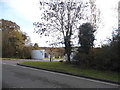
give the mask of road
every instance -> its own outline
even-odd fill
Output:
[[[118,88],[118,85],[104,82],[94,80],[83,78],[78,77],[64,74],[57,73],[48,71],[35,69],[27,67],[20,66],[16,65],[16,63],[5,61],[3,61],[2,64],[2,71],[3,69],[2,76],[2,87],[5,88]]]

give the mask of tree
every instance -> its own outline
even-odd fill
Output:
[[[84,24],[80,26],[79,31],[79,35],[78,36],[79,38],[80,50],[81,51],[84,53],[88,54],[90,49],[93,47],[93,41],[95,40],[94,33],[95,31],[93,27],[90,23],[84,23]]]
[[[90,53],[90,52],[93,47],[93,41],[95,40],[94,35],[95,30],[94,30],[93,26],[89,23],[86,23],[82,24],[79,28],[79,35],[78,33],[80,47],[78,48],[78,52],[76,54],[73,58],[75,59],[78,64],[80,64],[81,67],[90,67],[91,63],[91,61],[93,58],[92,59],[93,55],[94,54]]]
[[[110,53],[109,51],[111,62],[112,60],[112,64],[113,70],[116,69],[117,71],[120,70],[120,65],[119,67],[120,59],[120,54],[119,56],[120,52],[120,29],[116,30],[113,34],[112,37],[109,48],[110,48]]]
[[[99,25],[101,21],[100,15],[101,17],[100,13],[101,15],[100,10],[101,9],[97,8],[96,4],[96,0],[89,0],[90,14],[89,21],[95,30],[97,30],[98,29],[100,25]]]
[[[20,30],[20,27],[14,22],[2,19],[0,21],[2,23],[2,27],[1,25],[0,28],[2,32],[2,56],[5,57],[23,57],[19,55],[22,55],[22,51],[21,51],[25,46],[27,40],[28,42],[28,37],[25,33],[24,35]]]
[[[65,53],[67,54],[68,62],[70,62],[70,57],[72,50],[72,46],[74,39],[76,36],[75,34],[77,31],[78,26],[80,25],[82,20],[85,20],[86,22],[87,17],[86,19],[87,7],[87,3],[82,1],[76,2],[72,0],[67,0],[69,1],[53,2],[40,2],[40,10],[44,13],[40,16],[44,16],[40,19],[42,19],[41,22],[36,22],[33,24],[35,27],[35,32],[41,35],[49,36],[50,35],[54,37],[54,39],[52,39],[52,43],[53,41],[55,45],[60,44],[64,44]]]
[[[39,49],[39,46],[36,42],[33,47],[35,50]]]

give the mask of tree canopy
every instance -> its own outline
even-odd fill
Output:
[[[39,47],[38,43],[35,43],[33,47],[34,51],[35,50],[39,49]]]
[[[84,24],[80,26],[79,31],[79,33],[78,38],[79,36],[80,49],[81,51],[88,54],[90,49],[93,47],[93,43],[95,39],[94,34],[95,31],[93,27],[90,23],[84,23]]]
[[[0,27],[0,28],[2,32],[2,57],[22,57],[22,49],[23,51],[24,52],[23,48],[24,49],[26,46],[26,42],[30,40],[27,39],[29,39],[27,35],[20,31],[20,27],[14,22],[2,19],[1,21],[0,19],[0,21],[2,24]]]

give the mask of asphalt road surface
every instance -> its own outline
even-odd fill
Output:
[[[14,63],[7,62],[3,62],[2,65],[2,88],[118,88],[118,85],[116,84],[108,83],[95,80],[83,78],[78,77],[64,74],[58,73],[42,70],[35,69],[27,67],[19,66]]]

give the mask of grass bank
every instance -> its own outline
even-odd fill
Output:
[[[40,61],[36,62],[29,61],[27,62],[20,63],[23,64],[33,66],[34,66],[47,69],[59,71],[70,73],[75,74],[86,76],[97,78],[108,80],[117,81],[119,80],[117,79],[120,78],[119,76],[118,78],[118,74],[117,72],[105,71],[100,71],[92,69],[88,68],[90,69],[86,68],[88,69],[84,69],[72,64],[63,63],[57,62],[44,62]]]

